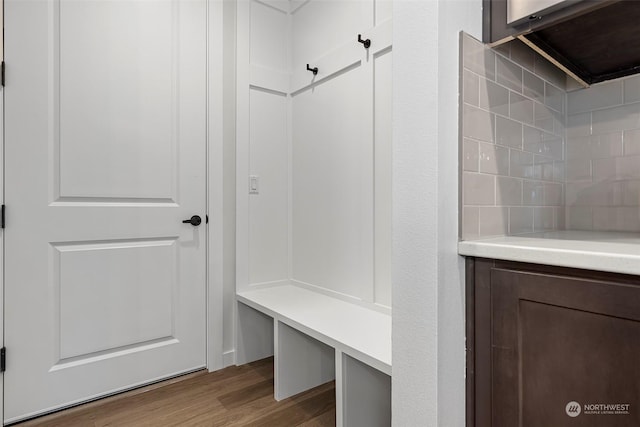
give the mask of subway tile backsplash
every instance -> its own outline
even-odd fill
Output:
[[[514,42],[495,50],[490,49],[468,35],[463,35],[462,100],[462,121],[463,137],[461,149],[462,174],[462,238],[467,239],[558,229],[564,222],[564,180],[565,88],[556,86],[564,80],[531,50],[519,42]]]
[[[636,75],[618,80],[606,82],[587,89],[581,89],[567,94],[566,193],[566,204],[567,208],[566,227],[570,229],[607,231],[640,232],[640,76]]]
[[[640,75],[602,83],[586,89],[578,89],[567,81],[563,73],[536,53],[517,40],[491,49],[464,33],[462,37],[461,113],[462,139],[461,143],[462,195],[461,226],[462,240],[565,229],[603,231],[640,232]]]
[[[532,125],[534,116],[534,102],[530,99],[526,97],[520,95],[514,92],[510,92],[509,97],[509,116],[514,120],[518,121]]]
[[[489,111],[493,113],[505,116],[509,116],[509,92],[506,88],[486,79],[479,79],[479,103],[473,105],[477,105],[481,108]]]
[[[487,111],[465,104],[463,112],[464,117],[463,124],[463,136],[480,141],[493,142],[494,140],[494,136],[495,118],[493,114]]]
[[[632,130],[640,128],[640,102],[611,108],[591,111],[591,128],[592,134],[596,135],[604,133],[622,130]]]
[[[522,92],[523,68],[501,55],[496,55],[496,82],[516,92]]]
[[[579,90],[572,92],[568,98],[568,109],[575,114],[613,106],[617,106],[623,104],[623,85],[622,81],[614,81],[599,85],[594,86],[588,90]]]
[[[464,189],[463,198],[468,201],[468,206],[491,206],[495,205],[495,196],[496,192],[495,187],[495,177],[491,175],[473,173],[471,172],[464,172],[463,177],[463,183]]]
[[[529,71],[523,70],[523,94],[528,97],[535,101],[544,102],[545,90],[545,85],[543,80]]]
[[[640,102],[640,79],[635,78],[631,78],[623,81],[624,93],[624,102],[629,103]]]

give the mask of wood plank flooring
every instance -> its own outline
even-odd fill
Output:
[[[335,384],[332,382],[277,403],[273,397],[273,357],[259,361],[238,367],[231,367],[212,373],[204,371],[110,397],[14,425],[22,427],[43,426],[51,427],[120,426],[124,427],[133,426],[149,427],[190,426],[319,427],[335,426]]]

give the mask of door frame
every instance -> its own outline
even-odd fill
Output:
[[[223,271],[224,249],[224,220],[223,216],[224,200],[223,172],[224,168],[223,135],[224,103],[223,91],[224,87],[223,58],[224,54],[223,43],[224,30],[223,9],[224,0],[207,0],[207,159],[207,213],[209,220],[207,234],[207,266],[206,271],[207,283],[206,326],[206,355],[207,369],[211,372],[225,367],[223,342],[224,330],[224,286]]]
[[[5,182],[4,159],[5,136],[4,128],[5,118],[4,108],[5,104],[4,81],[0,87],[0,158],[0,205],[4,206],[5,200],[4,186]],[[2,342],[1,346],[3,349],[5,345],[4,322],[4,292],[5,288],[4,273],[4,254],[5,250],[4,227],[1,229],[0,242],[0,288],[2,292],[0,294],[0,338]],[[0,0],[0,62],[4,67],[4,0]],[[0,375],[0,424],[4,425],[4,371]]]
[[[207,26],[207,112],[206,151],[207,155],[206,176],[206,204],[209,221],[206,234],[206,367],[210,372],[224,368],[223,347],[223,290],[224,286],[223,277],[223,155],[223,69],[220,65],[223,59],[223,0],[206,0]],[[4,104],[4,88],[0,86],[0,189],[0,204],[4,204]],[[4,347],[4,231],[0,236],[0,276],[2,292],[0,294],[0,328],[2,347]],[[0,373],[0,424],[4,424],[4,373]],[[4,61],[4,31],[0,31],[0,61]],[[4,0],[0,0],[0,26],[4,29]]]

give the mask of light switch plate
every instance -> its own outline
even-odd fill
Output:
[[[249,180],[249,194],[259,194],[259,176],[255,175],[250,175]]]

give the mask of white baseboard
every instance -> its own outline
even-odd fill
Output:
[[[223,366],[224,368],[235,365],[235,350],[229,350],[231,351],[224,352],[223,355]]]

